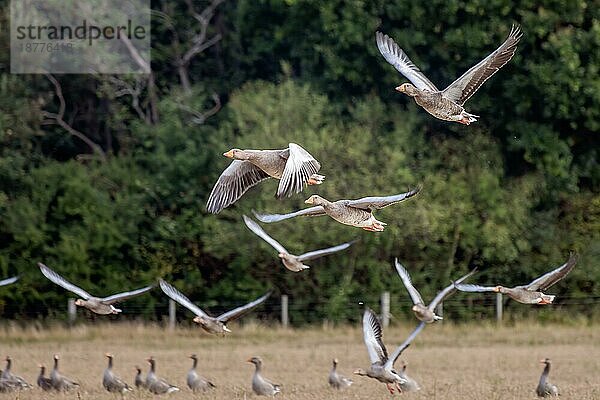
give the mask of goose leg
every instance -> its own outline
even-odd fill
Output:
[[[390,383],[388,383],[386,384],[387,388],[392,395],[394,394],[394,390]]]

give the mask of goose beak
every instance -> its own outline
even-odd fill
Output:
[[[315,201],[311,198],[307,198],[309,199],[306,199],[304,203],[307,204],[313,204],[314,202]]]
[[[233,151],[234,150],[230,150],[228,151],[224,153],[223,152],[223,156],[233,159],[234,158]]]
[[[251,360],[250,358],[246,360],[246,362],[251,363],[252,363],[252,358]]]
[[[404,93],[405,91],[404,86],[402,85],[399,86],[395,88],[396,91]]]
[[[545,364],[546,361],[543,359],[539,361],[540,363]]]

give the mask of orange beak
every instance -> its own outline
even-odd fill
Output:
[[[538,361],[541,363],[545,363],[545,360],[541,359],[543,360]]]
[[[223,156],[233,159],[234,158],[233,154],[233,150],[230,150],[228,151],[224,153],[223,152]]]
[[[405,92],[404,88],[402,85],[397,87],[396,86],[395,90],[401,92]]]
[[[252,360],[250,359],[245,360],[249,363],[252,363]]]

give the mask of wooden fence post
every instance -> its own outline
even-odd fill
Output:
[[[282,295],[281,298],[281,323],[283,328],[288,328],[289,323],[288,296],[286,295]]]
[[[502,293],[497,292],[499,293],[496,293],[496,320],[498,324],[502,323],[503,315],[503,297]]]
[[[76,315],[77,311],[75,303],[75,299],[69,297],[68,302],[68,321],[69,325],[74,323],[76,319]]]
[[[381,294],[381,314],[382,324],[385,329],[389,326],[390,314],[390,293],[386,291]]]
[[[176,319],[176,303],[173,299],[169,299],[169,319],[168,326],[169,330],[173,330],[175,329]]]

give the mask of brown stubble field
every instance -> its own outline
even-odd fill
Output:
[[[368,366],[368,358],[359,327],[324,328],[285,330],[249,324],[244,327],[232,326],[234,333],[224,338],[209,336],[196,329],[181,328],[171,332],[161,328],[127,324],[79,326],[70,330],[59,328],[45,330],[10,328],[1,329],[2,357],[12,355],[14,372],[34,384],[38,371],[37,366],[41,361],[51,368],[53,353],[59,353],[62,359],[61,372],[83,384],[79,398],[99,400],[119,398],[105,392],[101,385],[101,377],[106,361],[103,353],[112,352],[115,356],[115,372],[132,384],[135,364],[147,369],[146,357],[153,355],[157,360],[157,374],[180,386],[181,392],[168,396],[174,398],[241,399],[254,397],[249,384],[254,367],[244,361],[258,354],[264,359],[266,377],[283,385],[282,399],[366,399],[391,398],[385,386],[368,378],[353,376],[355,384],[348,390],[338,393],[327,386],[327,377],[332,357],[340,358],[340,372],[350,376],[355,368]],[[523,323],[512,327],[497,327],[493,325],[467,325],[453,326],[446,324],[427,327],[400,359],[408,362],[410,375],[421,383],[421,392],[401,395],[416,399],[536,399],[534,391],[542,368],[538,362],[540,358],[551,357],[554,363],[550,378],[561,390],[563,399],[600,399],[600,326],[544,326]],[[199,370],[219,387],[209,394],[193,395],[185,385],[185,376],[192,362],[187,357],[192,351],[200,355]],[[401,342],[413,327],[413,322],[391,325],[383,335],[389,349]],[[19,394],[0,394],[4,398],[34,399],[55,398],[78,398],[77,393],[59,394],[46,394],[36,389]],[[156,397],[147,393],[132,393],[127,397],[144,399]]]

